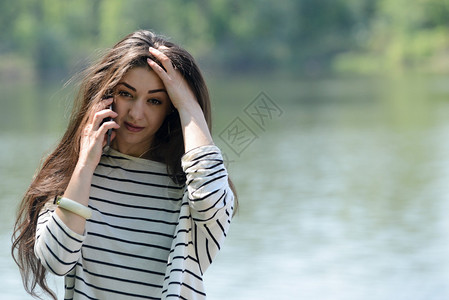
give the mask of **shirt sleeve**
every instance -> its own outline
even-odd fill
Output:
[[[183,169],[186,175],[187,194],[193,222],[193,230],[195,249],[198,258],[203,272],[210,264],[220,249],[229,229],[232,217],[234,207],[234,195],[229,185],[228,178],[228,174],[223,162],[223,158],[220,149],[214,145],[208,145],[193,149],[182,156],[182,163]]]
[[[39,216],[36,231],[36,237],[34,249],[35,254],[45,268],[52,273],[61,276],[67,274],[76,264],[80,257],[81,247],[85,238],[85,235],[79,235],[64,224],[55,212],[56,206],[52,201],[48,201],[41,211]]]

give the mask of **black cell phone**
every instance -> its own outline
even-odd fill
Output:
[[[107,144],[108,148],[110,146],[112,131],[112,129],[109,129],[107,132]],[[113,108],[112,103],[109,107],[109,109],[113,110]],[[110,118],[105,118],[108,120],[106,121],[110,121],[113,119],[109,117]]]
[[[107,145],[105,146],[110,146],[112,131],[114,129],[109,129],[107,132]],[[109,98],[114,97],[113,95],[109,94],[106,95],[101,98],[104,100]],[[112,119],[111,117],[107,117],[102,121],[102,125],[104,122],[111,121]],[[112,110],[113,110],[113,102],[108,108]]]

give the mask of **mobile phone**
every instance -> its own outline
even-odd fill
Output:
[[[108,129],[107,134],[107,144],[108,148],[110,146],[112,131],[112,129]],[[109,107],[109,109],[113,110],[111,109],[113,109],[112,103]],[[109,117],[110,118],[105,118],[108,120],[106,121],[110,121],[113,119]]]
[[[112,131],[112,129],[108,129],[107,134],[106,132],[107,138],[107,142],[106,146],[108,147],[110,146]],[[110,117],[106,117],[102,122],[102,125],[105,122],[114,120]],[[115,96],[109,94],[102,97],[103,101],[104,100]],[[108,106],[108,110],[109,109],[113,110],[113,103],[112,103]]]

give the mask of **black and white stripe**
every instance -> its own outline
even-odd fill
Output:
[[[93,211],[92,218],[86,222],[86,235],[79,235],[70,230],[53,212],[54,208],[50,203],[44,207],[39,218],[36,236],[35,253],[45,267],[53,273],[65,276],[65,299],[204,299],[206,295],[203,284],[202,276],[219,251],[228,231],[233,209],[233,194],[228,185],[227,174],[219,149],[214,146],[204,146],[186,153],[181,160],[187,179],[186,187],[177,185],[169,178],[164,164],[126,156],[113,150],[102,157],[100,164],[95,171],[91,188],[89,205]]]

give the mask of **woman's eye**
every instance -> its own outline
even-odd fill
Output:
[[[150,99],[149,98],[148,103],[156,105],[158,105],[162,103],[160,100],[153,98],[154,99]]]
[[[123,91],[119,91],[118,94],[119,96],[126,97],[132,97],[132,96],[129,92]]]

